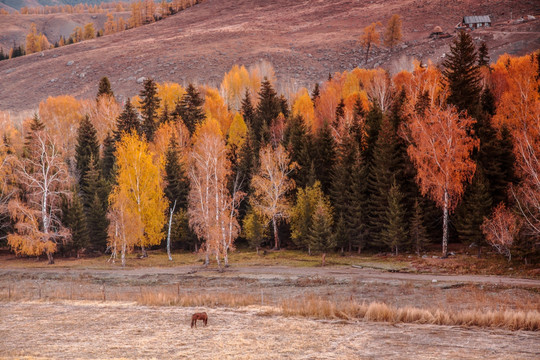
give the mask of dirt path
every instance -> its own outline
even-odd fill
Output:
[[[198,309],[191,308],[138,306],[132,303],[65,302],[61,303],[24,302],[20,303],[0,303],[0,359],[11,359],[29,357],[44,359],[225,359],[486,359],[532,359],[540,357],[540,337],[538,333],[482,329],[465,329],[457,327],[405,324],[394,325],[365,322],[335,322],[256,315],[262,309],[253,307],[237,311],[222,309],[206,309],[209,315],[208,327],[189,329],[189,316]]]
[[[232,267],[221,273],[211,269],[205,269],[200,266],[180,266],[168,268],[158,268],[154,267],[148,268],[126,269],[113,268],[104,270],[92,269],[26,268],[27,269],[9,268],[0,269],[0,276],[4,278],[20,278],[26,276],[36,276],[65,277],[88,275],[99,277],[116,278],[123,278],[153,276],[165,278],[173,278],[179,276],[190,275],[227,278],[248,278],[261,280],[268,279],[286,279],[295,280],[299,278],[308,276],[331,277],[348,282],[355,281],[386,283],[418,282],[425,283],[462,283],[496,285],[512,287],[521,287],[540,288],[540,280],[495,276],[471,275],[439,275],[391,272],[374,269],[347,267],[328,267],[324,268],[316,267],[257,266],[241,267]]]

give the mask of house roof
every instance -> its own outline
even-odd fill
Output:
[[[489,15],[484,15],[482,16],[464,16],[463,19],[463,23],[467,24],[482,23],[491,23],[491,20]]]

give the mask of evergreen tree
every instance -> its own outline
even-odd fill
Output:
[[[71,231],[71,247],[76,253],[78,259],[82,250],[87,249],[90,243],[90,239],[87,225],[82,203],[77,193],[74,191],[72,200],[67,213],[64,217],[66,220],[66,225]]]
[[[177,103],[175,111],[175,115],[179,116],[183,121],[190,133],[190,135],[194,133],[198,124],[202,123],[205,117],[204,113],[202,108],[204,103],[204,99],[200,95],[200,94],[193,84],[190,83],[187,88],[185,93],[179,103]]]
[[[315,83],[313,90],[311,94],[311,98],[313,103],[315,104],[317,99],[320,97],[320,88],[319,83]]]
[[[450,52],[443,64],[442,74],[445,82],[449,89],[450,93],[447,99],[448,103],[456,106],[459,111],[467,111],[469,115],[476,117],[481,88],[480,87],[480,74],[477,62],[477,55],[472,38],[468,33],[461,31],[453,42],[450,47]]]
[[[244,97],[242,100],[241,105],[241,112],[243,116],[244,120],[248,127],[254,126],[253,125],[253,123],[255,115],[255,111],[253,107],[250,95],[249,90],[246,89]]]
[[[163,124],[168,122],[171,120],[168,108],[168,106],[165,102],[163,111],[160,117],[159,118],[159,124]]]
[[[370,108],[368,113],[366,114],[365,123],[365,140],[364,135],[361,141],[362,157],[363,162],[367,167],[372,161],[373,157],[373,153],[377,140],[381,126],[383,118],[383,114],[381,109],[379,105],[375,102]]]
[[[25,140],[23,148],[23,157],[27,157],[29,153],[31,145],[34,143],[35,133],[39,131],[41,131],[45,129],[45,125],[44,124],[40,119],[38,114],[36,113],[35,112],[30,123],[30,127],[29,131],[25,137]]]
[[[388,117],[385,117],[373,151],[373,156],[371,165],[369,169],[367,189],[369,194],[369,198],[367,212],[370,238],[373,245],[379,247],[385,244],[381,242],[381,232],[384,228],[387,222],[387,210],[390,204],[388,202],[388,195],[396,178],[403,179],[403,174],[402,159],[399,155],[398,148],[398,139],[393,125]]]
[[[422,93],[423,92],[419,92],[417,100],[415,106],[415,112],[420,115],[424,115],[426,110],[430,107],[430,104],[431,100],[429,94],[427,90]]]
[[[256,212],[250,209],[247,214],[243,220],[243,224],[242,228],[245,238],[247,239],[250,247],[257,249],[257,254],[264,239],[265,231],[265,227],[262,219],[258,216]]]
[[[350,242],[349,249],[352,250],[352,247],[356,247],[359,254],[367,244],[367,225],[368,221],[366,208],[368,208],[367,177],[367,166],[364,165],[358,155],[353,167],[352,185],[350,190],[345,193],[349,200],[343,214],[346,227],[348,230],[348,239]]]
[[[456,211],[456,228],[460,241],[467,244],[475,244],[478,248],[478,254],[484,242],[481,226],[485,218],[489,217],[492,203],[492,199],[489,193],[489,186],[483,174],[482,168],[477,168],[475,175],[472,182],[468,187],[459,206]]]
[[[169,201],[171,208],[176,200],[176,211],[187,208],[187,198],[189,190],[189,181],[179,158],[179,148],[174,134],[170,139],[167,151],[165,157],[165,176],[166,186],[164,191]]]
[[[279,98],[280,111],[283,115],[285,119],[288,119],[290,114],[289,105],[287,100],[284,95],[281,95]]]
[[[385,212],[385,217],[380,236],[382,242],[391,248],[395,255],[398,255],[399,249],[404,247],[408,241],[408,237],[407,226],[405,218],[405,209],[403,203],[404,197],[399,188],[395,180],[394,180],[387,195],[387,200],[388,206]]]
[[[101,78],[98,87],[98,91],[95,99],[99,99],[101,96],[106,95],[114,98],[114,94],[111,88],[111,85],[109,80],[106,76]]]
[[[485,66],[489,66],[489,60],[490,60],[487,47],[486,42],[482,42],[482,43],[478,50],[478,66],[480,67]]]
[[[309,183],[310,171],[312,164],[311,147],[311,139],[308,133],[302,116],[298,115],[299,116],[293,116],[287,123],[284,135],[284,145],[288,150],[290,154],[292,162],[296,162],[299,166],[291,175],[299,189],[313,184]]]
[[[334,127],[338,127],[340,123],[344,120],[345,114],[345,106],[343,98],[342,97],[336,108],[335,114]]]
[[[266,132],[270,129],[274,121],[283,110],[283,104],[273,88],[269,80],[265,77],[258,95],[259,97],[259,102],[257,106],[253,126],[253,130],[258,137],[258,141],[263,141],[267,136]]]
[[[481,95],[481,106],[482,110],[487,116],[491,116],[495,115],[496,109],[496,103],[495,97],[489,87],[485,87]]]
[[[317,156],[315,164],[316,175],[320,182],[324,193],[328,193],[331,187],[335,159],[336,157],[336,144],[330,128],[327,122],[325,122],[322,128],[318,132],[314,143]]]
[[[109,221],[107,217],[108,203],[108,199],[111,187],[105,180],[101,174],[100,170],[91,163],[84,180],[85,185],[81,190],[82,197],[90,241],[90,246],[91,250],[101,252],[105,251],[108,236],[107,231]]]
[[[420,253],[425,247],[429,242],[429,238],[427,236],[427,230],[424,224],[424,215],[417,197],[414,203],[414,211],[411,220],[409,230],[410,228],[410,239],[414,249],[417,255],[420,256]]]
[[[79,126],[75,154],[76,167],[79,177],[79,183],[82,189],[86,184],[84,180],[91,163],[93,163],[94,167],[97,167],[99,162],[99,144],[96,129],[90,121],[87,114],[81,121]]]
[[[140,122],[138,113],[132,105],[130,100],[128,99],[124,107],[123,112],[119,116],[116,121],[116,130],[114,134],[115,141],[120,141],[123,133],[128,134],[134,131],[138,133],[138,134],[142,134],[141,124]]]
[[[336,245],[336,238],[332,232],[333,224],[333,216],[331,207],[326,199],[319,199],[315,207],[310,228],[308,237],[311,249],[322,253],[322,266],[325,266],[326,253],[332,250]]]
[[[157,87],[155,83],[152,79],[146,79],[144,82],[144,87],[140,94],[141,99],[142,125],[142,131],[145,135],[148,141],[150,142],[153,140],[154,134],[157,129],[157,124],[156,120],[157,114],[157,110],[160,104],[160,100],[157,96]]]
[[[103,178],[107,181],[111,182],[114,177],[115,155],[115,142],[113,138],[109,132],[103,142],[103,154],[101,164],[101,169]]]

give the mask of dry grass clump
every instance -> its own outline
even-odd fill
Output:
[[[470,310],[453,312],[449,312],[439,309],[434,310],[411,307],[404,307],[400,308],[378,302],[364,303],[358,303],[353,301],[339,302],[333,302],[311,296],[301,300],[286,301],[281,304],[281,314],[288,316],[300,316],[327,319],[363,319],[376,322],[434,324],[441,325],[454,325],[504,328],[512,330],[521,330],[536,331],[540,330],[540,312],[535,310],[529,311],[504,310],[490,311]]]
[[[184,293],[178,294],[171,291],[161,291],[157,292],[151,291],[142,291],[138,298],[137,302],[143,305],[158,306],[171,306],[194,307],[201,306],[214,307],[218,306],[233,307],[241,307],[255,304],[258,300],[258,297],[248,294],[242,294],[225,292],[209,293]]]

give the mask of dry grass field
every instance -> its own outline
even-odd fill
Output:
[[[66,262],[59,261],[53,267],[32,260],[34,267],[23,267],[27,260],[4,260],[0,265],[0,359],[341,359],[532,359],[540,357],[540,280],[500,276],[423,274],[392,271],[404,266],[406,262],[362,261],[364,265],[371,264],[372,268],[354,268],[343,264],[325,267],[303,266],[291,258],[269,260],[270,265],[253,264],[254,258],[248,256],[223,272],[201,267],[194,255],[178,254],[173,265],[157,267],[161,257],[153,255],[145,266],[132,266],[127,269],[95,260]],[[190,314],[205,310],[209,315],[208,327],[189,328]]]

